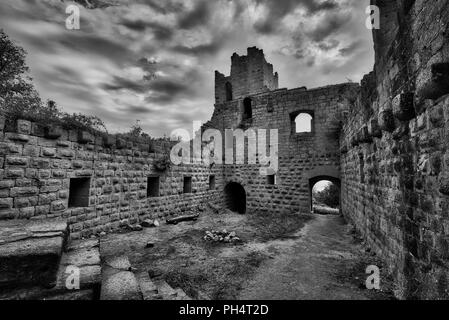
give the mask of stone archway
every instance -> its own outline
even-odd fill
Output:
[[[335,166],[321,166],[313,169],[307,172],[304,177],[305,179],[304,184],[307,184],[309,190],[309,194],[307,200],[307,204],[305,201],[305,196],[300,209],[305,211],[312,212],[313,205],[312,202],[313,198],[312,197],[312,190],[315,184],[320,181],[324,180],[328,180],[334,184],[339,188],[340,192],[340,206],[341,204],[341,188],[340,175],[339,168]]]
[[[242,214],[246,213],[246,192],[243,186],[236,182],[231,182],[226,185],[224,189],[225,197],[225,203],[226,207],[232,211]]]
[[[310,212],[313,212],[313,189],[315,185],[316,184],[321,181],[329,181],[337,187],[339,191],[339,204],[341,207],[341,184],[340,179],[331,176],[327,176],[326,175],[322,176],[317,176],[310,179],[309,180],[309,202]]]

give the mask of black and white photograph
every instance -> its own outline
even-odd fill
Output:
[[[112,301],[139,301],[148,310],[161,307],[168,317],[196,319],[250,316],[257,318],[275,317],[282,308],[276,302],[285,302],[297,312],[301,301],[347,300],[354,301],[449,300],[449,0],[0,0],[0,306],[8,301]]]

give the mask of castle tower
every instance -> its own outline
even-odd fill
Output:
[[[235,52],[231,58],[231,68],[230,75],[227,76],[215,70],[215,97],[216,103],[221,103],[232,100],[244,98],[246,96],[274,90],[278,89],[278,74],[273,72],[273,65],[267,62],[264,55],[263,50],[253,47],[247,49],[247,56],[240,56]]]

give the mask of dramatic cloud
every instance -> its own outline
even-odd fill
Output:
[[[151,135],[160,136],[179,128],[191,129],[192,120],[208,121],[212,113],[214,100],[214,70],[229,74],[230,58],[233,52],[245,55],[247,47],[256,46],[263,48],[267,58],[279,73],[281,87],[292,88],[302,86],[313,87],[348,81],[359,81],[363,75],[372,69],[373,59],[371,32],[365,28],[365,9],[370,0],[75,0],[16,0],[0,2],[0,27],[29,52],[27,60],[36,85],[43,98],[55,100],[66,111],[96,115],[104,119],[110,131],[126,131],[137,120]],[[66,7],[71,4],[79,5],[81,15],[81,30],[69,30],[65,29]]]
[[[338,8],[338,4],[336,2],[328,0],[323,1],[315,0],[256,0],[257,6],[264,6],[266,14],[260,20],[256,22],[255,27],[260,33],[271,33],[277,30],[279,25],[279,21],[289,14],[293,12],[298,8],[304,9],[307,15],[313,15],[322,11],[326,11]]]

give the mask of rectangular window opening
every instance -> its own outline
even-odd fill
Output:
[[[184,177],[183,189],[183,193],[191,193],[192,191],[192,177]]]
[[[160,178],[157,176],[153,176],[151,177],[147,177],[147,197],[159,197],[160,193]]]
[[[70,178],[69,195],[69,208],[85,207],[89,206],[90,182],[90,177],[88,178]]]
[[[276,179],[276,175],[274,174],[270,175],[267,175],[267,184],[270,185],[276,185],[277,183]]]

